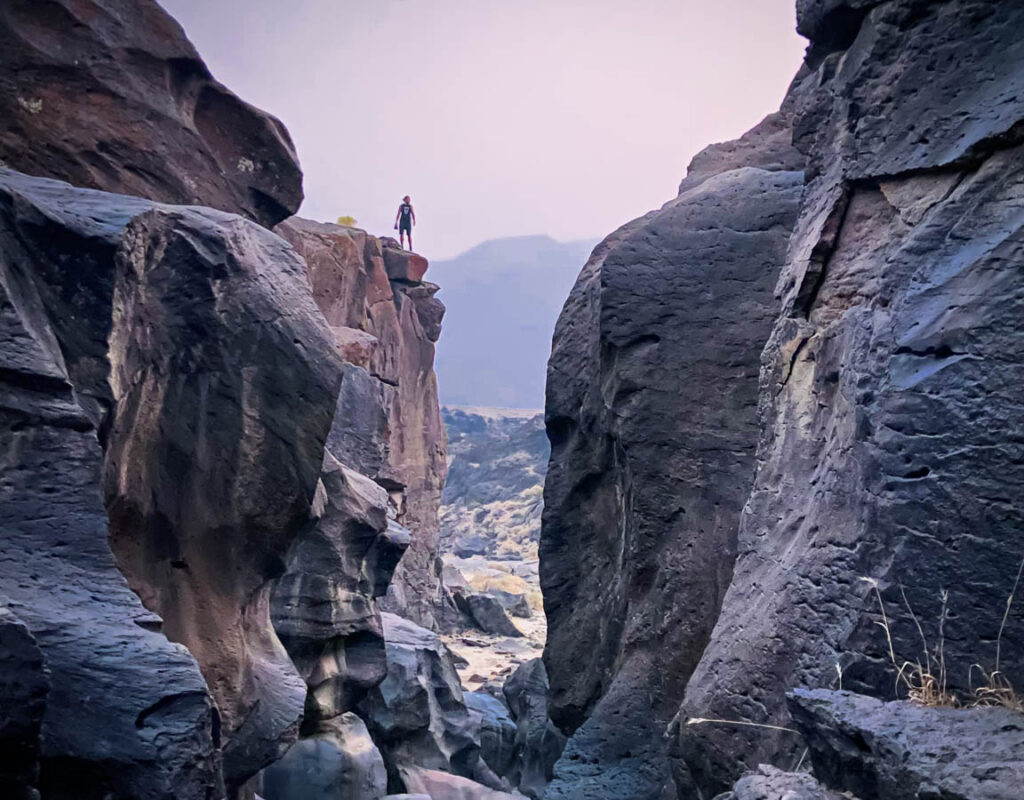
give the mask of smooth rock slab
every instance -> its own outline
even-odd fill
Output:
[[[1024,714],[1001,707],[964,709],[920,706],[907,702],[886,702],[854,693],[823,690],[796,690],[788,696],[793,720],[805,736],[816,775],[833,788],[873,800],[917,800],[921,798],[940,798],[944,800],[1019,800],[1024,784]]]

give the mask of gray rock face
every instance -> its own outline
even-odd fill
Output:
[[[374,745],[364,724],[355,714],[345,713],[322,725],[319,732],[296,743],[281,760],[277,761],[261,773],[258,792],[266,800],[380,800],[387,792],[387,775],[382,757]]]
[[[932,649],[938,646],[943,590],[948,590],[944,655],[951,689],[966,690],[972,663],[994,669],[997,633],[1024,547],[1021,513],[1024,462],[1016,433],[1024,424],[1024,407],[1015,388],[1024,380],[1024,339],[1020,336],[1024,185],[1024,150],[1021,146],[1024,6],[963,1],[938,3],[887,2],[869,11],[845,50],[823,59],[800,101],[796,142],[808,153],[811,179],[779,288],[783,307],[763,356],[759,469],[739,530],[740,557],[711,642],[691,680],[679,718],[718,718],[788,726],[784,692],[792,686],[833,687],[839,664],[844,688],[891,698],[895,675],[871,582],[877,581],[892,629],[895,658],[925,660],[916,614]],[[679,777],[683,789],[717,790],[758,762],[795,763],[804,747],[797,736],[778,731],[713,725],[678,726]],[[1013,684],[1024,685],[1024,628],[1008,624],[1002,639],[1002,668]],[[814,4],[804,7],[805,20],[817,8],[871,4]]]
[[[802,191],[801,157],[785,145],[788,123],[776,115],[747,137],[756,144],[732,143],[702,154],[676,200],[617,231],[596,249],[568,300],[557,328],[549,367],[546,418],[552,453],[545,489],[540,575],[549,625],[545,661],[551,681],[551,718],[569,734],[588,721],[588,737],[611,743],[587,769],[622,778],[614,784],[602,778],[601,791],[625,799],[658,797],[671,779],[660,738],[706,643],[731,576],[738,517],[754,474],[758,358],[776,313],[772,294]],[[641,759],[624,743],[649,742]],[[581,783],[580,795],[565,787],[561,797],[589,797]]]
[[[435,634],[393,614],[383,613],[382,618],[387,651],[387,677],[360,702],[358,710],[383,753],[390,772],[389,786],[394,791],[420,791],[405,784],[400,775],[402,769],[416,767],[445,771],[471,778],[480,777],[482,767],[477,728],[465,705],[458,676],[446,647]]]
[[[388,519],[388,495],[384,489],[366,477],[343,466],[328,451],[313,512],[316,524],[296,541],[288,553],[286,571],[273,590],[272,617],[277,632],[308,686],[304,731],[316,731],[319,722],[351,710],[367,690],[382,681],[386,673],[385,646],[376,599],[383,596],[395,568],[410,539],[407,532]]]
[[[713,800],[850,800],[851,795],[842,795],[825,788],[811,774],[786,772],[767,765],[762,765],[754,772],[744,776],[738,781],[731,791],[718,796]]]
[[[540,798],[552,777],[554,766],[565,746],[565,738],[549,718],[549,686],[543,660],[534,659],[521,665],[506,681],[502,691],[505,701],[516,724],[515,759],[509,771],[498,773],[506,777],[526,795],[532,798]]]
[[[796,690],[789,698],[793,720],[805,735],[816,774],[831,787],[876,800],[912,800],[929,797],[947,800],[1014,800],[1020,796],[1024,775],[1024,714],[1001,707],[963,709],[921,706],[905,702],[886,702],[848,692]]]
[[[9,0],[0,7],[0,48],[5,66],[0,81],[0,163],[25,173],[64,180],[79,186],[132,195],[167,203],[204,205],[244,215],[269,227],[295,212],[302,201],[301,174],[290,136],[279,121],[245,103],[214,79],[178,24],[154,0]]]
[[[516,760],[518,727],[509,714],[509,710],[503,701],[484,691],[464,692],[464,701],[471,715],[477,722],[479,729],[479,738],[482,758],[496,775],[507,776],[511,772]]]
[[[228,788],[240,784],[295,739],[305,688],[269,623],[270,586],[290,543],[308,518],[342,367],[310,295],[302,263],[281,240],[254,224],[220,212],[169,207],[0,170],[0,249],[3,253],[5,394],[5,452],[17,454],[3,469],[5,569],[0,590],[37,640],[53,684],[43,728],[42,791],[48,797],[106,796],[205,798],[219,796],[221,750]],[[121,575],[162,620],[143,609]]]
[[[40,735],[50,686],[41,651],[28,628],[7,608],[0,606],[0,706],[3,710],[0,720],[0,794],[13,800],[31,800],[39,796],[35,792],[39,777]]]
[[[520,800],[524,797],[517,792],[511,793],[495,790],[463,777],[440,771],[414,767],[410,767],[402,770],[403,781],[416,793],[423,793],[434,800]]]
[[[396,522],[410,531],[411,541],[392,582],[386,606],[432,629],[439,601],[438,512],[446,470],[445,435],[440,414],[432,359],[445,307],[433,296],[439,288],[406,272],[391,281],[385,265],[385,242],[357,229],[308,221],[295,217],[275,228],[307,261],[314,297],[334,331],[340,349],[353,364],[346,366],[333,427],[328,440],[328,449],[339,462],[386,487],[397,510]],[[422,279],[425,259],[409,256],[398,260],[418,265],[414,271]]]

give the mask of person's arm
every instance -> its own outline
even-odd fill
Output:
[[[412,205],[410,205],[410,210],[412,222],[413,225],[417,224],[416,223],[416,217],[414,209]]]
[[[397,229],[399,224],[399,220],[401,215],[401,206],[399,206],[397,213],[396,211],[396,216],[394,224],[395,229]]]

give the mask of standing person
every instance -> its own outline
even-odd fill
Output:
[[[404,250],[405,246],[405,238],[408,234],[408,249],[412,251],[412,229],[416,222],[415,213],[409,196],[405,196],[400,206],[396,215],[395,227],[400,233],[400,243]]]

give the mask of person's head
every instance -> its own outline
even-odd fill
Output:
[[[408,204],[409,202],[410,204],[411,200],[410,196],[406,195],[403,199],[403,202]]]

